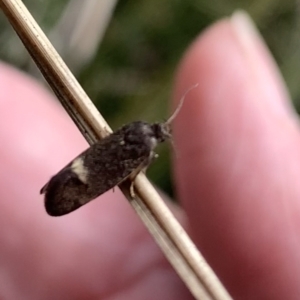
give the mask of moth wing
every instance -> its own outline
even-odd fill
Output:
[[[88,186],[83,182],[77,176],[70,167],[66,167],[59,172],[59,173],[52,177],[46,185],[41,189],[41,193],[45,194],[45,198],[44,202],[47,213],[52,216],[58,216],[70,213],[91,200],[87,192]]]
[[[48,187],[49,183],[48,181],[41,189],[40,192],[40,194],[44,194],[46,191]]]
[[[78,169],[74,169],[74,164],[77,164],[76,159],[50,179],[41,190],[40,193],[45,195],[45,208],[48,214],[52,216],[59,216],[67,214],[75,210],[116,186],[129,178],[133,181],[139,172],[145,168],[145,162],[141,162],[138,166],[131,169],[127,169],[127,173],[120,177],[115,176],[111,181],[102,182],[103,178],[99,178],[98,176],[91,176],[92,180],[87,177],[87,181],[82,180],[82,176],[78,175]]]
[[[139,172],[149,164],[149,155],[147,145],[141,142],[140,146],[143,151],[132,151],[132,146],[136,150],[136,144],[124,144],[123,138],[124,134],[121,129],[95,144],[82,153],[59,172],[49,180],[49,182],[41,189],[41,193],[45,194],[45,207],[48,214],[52,216],[60,216],[71,212],[75,210],[109,190],[118,185],[128,178],[134,179]]]

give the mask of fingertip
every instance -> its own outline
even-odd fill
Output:
[[[289,216],[279,220],[282,211],[281,202],[292,206],[298,211],[290,193],[296,192],[291,183],[295,183],[295,165],[300,165],[299,158],[296,150],[299,146],[299,128],[285,86],[271,56],[264,43],[254,30],[248,30],[251,25],[243,16],[235,15],[232,19],[219,22],[207,30],[191,45],[179,67],[175,85],[174,102],[193,84],[200,83],[198,87],[189,94],[180,113],[174,123],[174,138],[178,154],[174,160],[175,177],[179,198],[186,210],[196,242],[214,268],[230,287],[236,297],[240,297],[246,291],[255,298],[260,292],[258,286],[249,279],[266,272],[262,269],[272,270],[272,264],[279,264],[285,271],[285,276],[291,278],[291,270],[298,272],[284,260],[281,245],[285,244],[291,256],[295,254],[292,242],[287,244],[286,239],[291,233],[289,229]],[[284,291],[295,289],[294,282],[286,282],[282,285],[282,277],[263,277],[259,278],[269,283],[273,280],[278,283],[277,295],[279,300]],[[273,257],[265,256],[265,248],[273,248]],[[269,231],[270,226],[280,233],[276,238]],[[268,285],[262,295],[269,295],[272,286]],[[288,157],[293,163],[284,162],[281,157]],[[245,272],[240,276],[239,270],[244,267]]]
[[[255,134],[259,134],[262,123],[268,118],[272,121],[285,123],[290,127],[295,127],[295,113],[291,106],[285,86],[271,56],[260,37],[245,27],[251,27],[245,16],[235,14],[233,18],[220,21],[200,35],[188,50],[179,66],[175,82],[174,103],[194,84],[199,85],[189,93],[180,113],[174,122],[174,139],[180,155],[175,161],[175,172],[179,187],[179,192],[183,193],[187,185],[182,183],[186,181],[195,167],[194,160],[205,156],[208,164],[210,159],[219,159],[223,161],[227,159],[229,165],[233,159],[232,155],[236,142],[247,132],[243,132],[243,126],[254,126]],[[265,114],[264,120],[258,120]]]

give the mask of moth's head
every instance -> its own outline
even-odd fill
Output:
[[[152,129],[155,137],[158,143],[164,142],[166,140],[171,138],[172,137],[171,132],[171,127],[169,123],[156,123],[152,124]]]

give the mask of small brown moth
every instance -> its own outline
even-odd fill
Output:
[[[41,189],[40,193],[45,195],[45,207],[48,214],[52,216],[59,216],[70,213],[85,204],[129,178],[133,181],[139,172],[146,169],[156,155],[154,151],[158,143],[164,142],[167,139],[171,138],[171,130],[170,125],[179,112],[183,104],[185,96],[189,91],[197,86],[196,84],[185,93],[173,115],[164,123],[155,123],[151,124],[140,121],[129,123],[105,138],[94,144],[78,156],[59,172],[51,178],[47,184]]]

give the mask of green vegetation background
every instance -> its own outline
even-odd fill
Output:
[[[300,108],[300,88],[298,76],[300,68],[300,38],[299,34],[300,22],[300,2],[289,0],[258,0],[254,1],[246,0],[146,0],[142,1],[130,0],[122,0],[118,3],[104,38],[94,58],[75,75],[83,87],[112,127],[116,129],[123,124],[139,119],[151,122],[163,120],[169,116],[168,106],[174,73],[177,65],[187,47],[202,30],[218,19],[230,15],[237,9],[244,9],[249,13],[256,23],[272,52],[281,70],[286,81],[296,108]],[[30,59],[4,16],[0,13],[0,59],[11,63],[27,72]],[[24,2],[47,35],[56,23],[66,5],[67,0],[25,0]],[[149,177],[171,196],[173,192],[170,175],[169,147],[165,145],[158,150],[160,157],[148,170]]]

